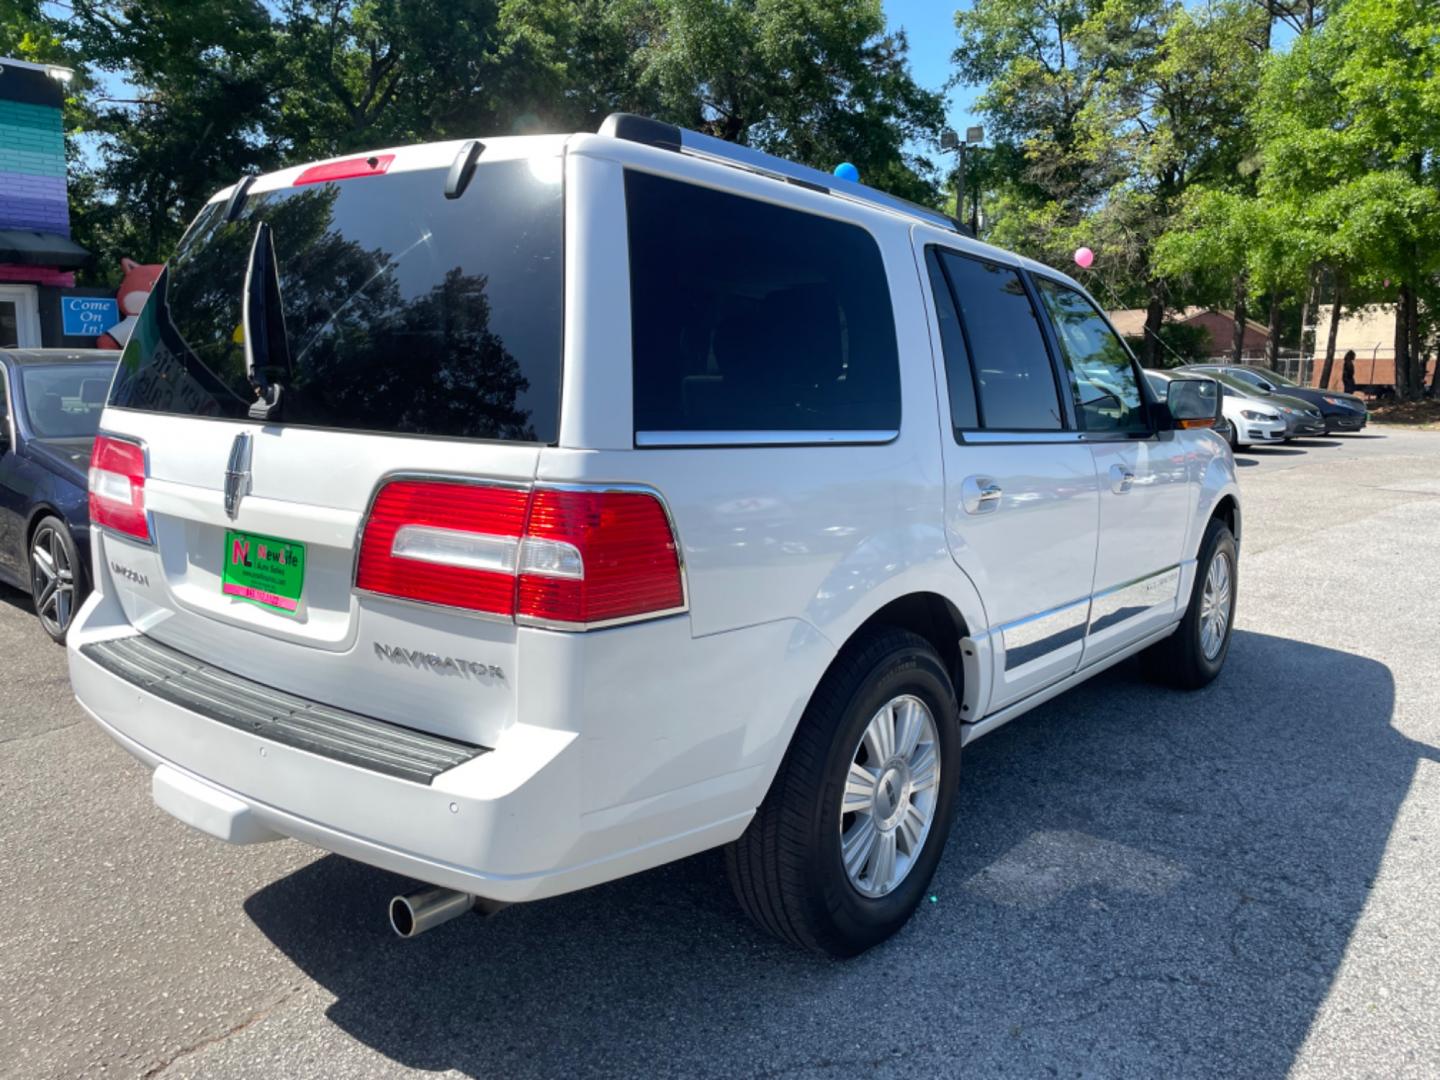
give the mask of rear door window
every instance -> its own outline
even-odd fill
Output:
[[[284,379],[282,423],[388,433],[551,443],[558,429],[563,283],[562,187],[556,170],[536,169],[526,160],[482,162],[461,199],[444,198],[446,169],[426,169],[273,190],[249,196],[237,221],[225,221],[224,204],[212,202],[196,220],[163,272],[124,351],[109,403],[117,407],[225,419],[245,418],[255,397],[248,373],[241,319],[245,274],[259,222],[270,226],[278,269],[279,303],[292,370]]]
[[[1062,429],[1064,421],[1054,370],[1038,316],[1018,271],[1012,267],[940,249],[936,250],[959,312],[978,401],[979,425],[986,429],[1013,431],[1042,431]],[[952,369],[951,351],[947,346],[946,361],[951,383],[960,376]]]
[[[876,240],[859,226],[650,174],[628,171],[625,180],[630,262],[635,431],[640,432],[729,432],[840,431],[894,434],[900,423],[900,386],[897,343],[886,272]]]

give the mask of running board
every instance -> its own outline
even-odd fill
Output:
[[[1177,621],[1094,663],[1077,671],[1055,683],[976,722],[962,726],[962,746],[967,745],[1044,703],[1169,636],[1180,625]]]

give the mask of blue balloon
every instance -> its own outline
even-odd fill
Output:
[[[852,164],[848,162],[843,162],[834,168],[833,175],[841,179],[853,182],[859,182],[860,176],[858,169]]]

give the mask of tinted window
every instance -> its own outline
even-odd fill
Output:
[[[1052,366],[1039,320],[1016,269],[944,251],[940,256],[959,308],[979,396],[980,422],[985,428],[1007,430],[1055,430],[1064,424]]]
[[[926,255],[939,327],[945,366],[952,427],[957,430],[978,428],[975,385],[963,331],[950,289],[936,251],[933,247],[927,249]]]
[[[30,430],[39,438],[93,437],[97,430],[115,366],[113,362],[20,368],[19,373],[23,386],[23,399]]]
[[[1076,291],[1044,278],[1036,278],[1038,290],[1050,316],[1068,374],[1082,429],[1096,432],[1137,433],[1148,431],[1148,423],[1133,360],[1120,339],[1090,302]]]
[[[648,174],[626,172],[626,194],[630,256],[635,430],[639,431],[896,430],[900,420],[898,353],[886,275],[877,244],[865,230],[853,225]]]
[[[270,225],[278,270],[278,300],[293,370],[285,378],[283,423],[386,432],[548,442],[557,435],[562,316],[562,193],[560,183],[524,160],[480,164],[462,199],[444,199],[445,169],[413,171],[277,190],[249,197],[237,222],[225,222],[221,204],[209,205],[189,230],[147,302],[122,358],[110,401],[120,407],[221,418],[243,418],[255,397],[247,376],[241,317],[245,274],[259,221]]]

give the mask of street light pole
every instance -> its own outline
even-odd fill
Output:
[[[965,204],[966,188],[966,169],[965,152],[968,145],[978,145],[984,138],[984,128],[977,126],[968,127],[963,141],[953,129],[946,129],[941,136],[941,151],[956,150],[958,162],[956,184],[956,199],[955,220],[963,226],[967,217]],[[977,235],[978,227],[978,188],[977,186],[969,225],[971,236]]]

